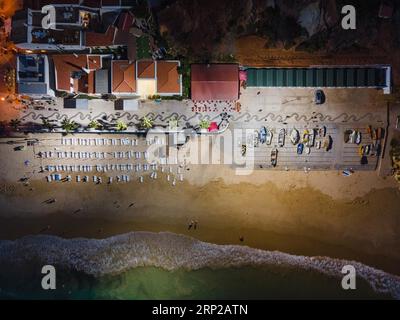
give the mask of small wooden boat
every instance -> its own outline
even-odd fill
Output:
[[[381,140],[383,138],[384,134],[383,133],[384,131],[380,126],[377,130],[377,135],[376,133],[377,137],[377,140]]]
[[[371,125],[370,124],[367,128],[367,132],[370,136],[372,140],[373,138],[373,132],[372,134],[373,130]]]
[[[318,132],[320,137],[325,137],[326,135],[327,130],[326,126],[322,126],[324,127],[320,128]]]
[[[358,145],[360,144],[362,140],[362,136],[360,131],[357,131],[356,134],[354,142],[355,143]]]
[[[304,145],[306,143],[309,141],[309,132],[307,129],[303,131],[302,141]]]
[[[267,128],[266,130],[265,126],[262,126],[260,130],[258,135],[259,139],[259,142],[263,144],[266,142],[267,134]]]
[[[241,146],[241,155],[244,157],[246,155],[247,149],[246,145],[245,144]]]
[[[293,128],[290,134],[290,139],[293,145],[299,144],[298,143],[300,139],[300,135],[298,130],[294,128]]]
[[[315,129],[311,129],[309,136],[309,141],[308,139],[307,146],[309,147],[313,147],[315,143],[316,131]]]
[[[371,150],[371,146],[370,145],[366,145],[365,147],[364,145],[364,155],[369,155]]]
[[[347,143],[351,142],[350,139],[351,141],[351,136],[353,132],[353,130],[346,130],[344,133],[344,142]]]
[[[377,129],[373,129],[372,132],[372,137],[371,137],[373,141],[375,141],[379,138],[377,138],[377,133],[378,135]]]
[[[254,147],[258,147],[260,142],[261,142],[260,139],[260,133],[256,130],[254,135],[253,142]]]
[[[286,131],[283,127],[282,129],[280,129],[278,137],[278,145],[281,147],[283,147],[285,143],[285,139]]]
[[[332,148],[333,144],[333,140],[331,136],[329,134],[324,140],[322,146],[325,150],[326,151],[330,151]]]
[[[363,156],[364,154],[364,146],[360,146],[358,150],[358,152],[359,156]]]
[[[301,155],[303,153],[304,145],[303,143],[299,143],[297,146],[297,154]]]
[[[269,145],[272,143],[273,134],[271,130],[269,129],[267,129],[266,138],[266,144]]]
[[[343,176],[351,176],[353,173],[353,171],[351,170],[343,170],[342,173]]]
[[[277,163],[278,150],[276,148],[272,150],[271,153],[271,165],[274,167],[276,167]]]
[[[356,138],[357,134],[357,131],[353,130],[351,130],[351,132],[349,136],[349,143],[355,143]]]

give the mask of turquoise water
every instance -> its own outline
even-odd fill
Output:
[[[282,298],[297,299],[301,298],[312,299],[316,298],[323,299],[383,299],[391,297],[375,293],[368,284],[360,279],[357,280],[357,289],[348,291],[341,289],[340,279],[328,277],[317,273],[280,268],[236,268],[219,269],[215,270],[207,268],[194,271],[188,271],[180,270],[171,272],[159,268],[149,267],[138,267],[117,275],[96,278],[85,274],[76,272],[58,271],[57,276],[57,290],[47,291],[40,289],[41,278],[33,275],[34,268],[27,272],[21,278],[19,272],[4,273],[0,278],[2,289],[0,293],[0,298],[37,299],[273,299]]]
[[[242,246],[228,245],[219,245],[203,242],[186,236],[169,233],[133,232],[104,239],[65,239],[55,236],[43,235],[29,236],[13,241],[0,241],[0,298],[15,299],[274,299],[278,298],[297,299],[373,299],[400,298],[400,277],[369,267],[358,262],[322,257],[309,257],[292,255],[276,251],[265,251]],[[353,265],[357,275],[357,290],[343,290],[341,286],[342,268],[346,265]],[[54,265],[56,272],[56,290],[43,290],[41,286],[42,275],[41,270],[43,265]]]

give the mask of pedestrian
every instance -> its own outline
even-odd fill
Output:
[[[191,229],[193,225],[193,221],[191,221],[188,226],[188,230],[190,230]]]

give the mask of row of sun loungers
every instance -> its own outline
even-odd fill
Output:
[[[46,177],[47,182],[58,181],[63,181],[70,182],[73,180],[72,179],[71,175],[67,175],[64,179],[61,174],[52,174],[47,176]],[[120,175],[116,176],[116,182],[130,182],[130,176],[128,175]],[[76,182],[88,182],[90,181],[90,177],[86,175],[87,176],[83,176],[77,175],[76,178]],[[100,184],[102,184],[102,178],[95,175],[93,175],[92,178],[93,183]],[[152,172],[152,173],[149,178],[156,180],[157,178],[157,172]],[[114,180],[113,177],[109,177],[108,180],[108,184],[112,184]],[[139,182],[142,183],[144,182],[144,178],[145,177],[141,176],[139,178]],[[174,177],[172,181],[172,185],[175,186],[176,184],[176,178]],[[170,175],[167,175],[167,181],[171,181],[171,179]],[[179,181],[183,181],[183,176],[179,177]]]
[[[159,168],[158,164],[108,164],[102,165],[99,164],[95,165],[51,165],[41,166],[41,171],[58,172],[64,171],[77,172],[90,172],[96,170],[97,172],[120,171],[135,171],[135,172],[152,170],[153,171],[157,171]],[[165,172],[165,168],[161,166],[161,172]],[[169,167],[169,172],[172,173],[172,167]]]
[[[133,139],[127,138],[61,138],[61,144],[67,146],[78,146],[76,145],[83,146],[135,146],[139,145],[139,140],[134,138]],[[151,144],[161,145],[165,144],[165,138],[161,138],[157,136],[153,137],[155,138],[146,139],[146,145],[153,145]]]
[[[106,159],[110,155],[116,159],[142,159],[140,158],[148,159],[148,152],[146,151],[142,152],[136,151],[110,152],[85,152],[63,151],[44,151],[40,153],[42,158],[47,158],[70,159]]]

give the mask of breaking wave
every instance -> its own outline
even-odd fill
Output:
[[[358,277],[363,278],[377,293],[388,294],[396,299],[400,299],[400,277],[365,265],[359,262],[323,257],[309,257],[288,254],[276,251],[268,251],[236,245],[219,245],[203,242],[186,236],[170,233],[132,232],[103,239],[87,239],[83,238],[69,239],[46,235],[29,236],[13,241],[0,241],[0,264],[12,262],[15,266],[24,265],[32,261],[60,266],[98,277],[105,275],[117,274],[138,267],[157,267],[172,271],[177,269],[194,270],[205,268],[219,269],[233,267],[262,266],[274,266],[299,269],[318,272],[325,275],[340,278],[344,275],[341,272],[343,266],[351,264],[356,268]]]

